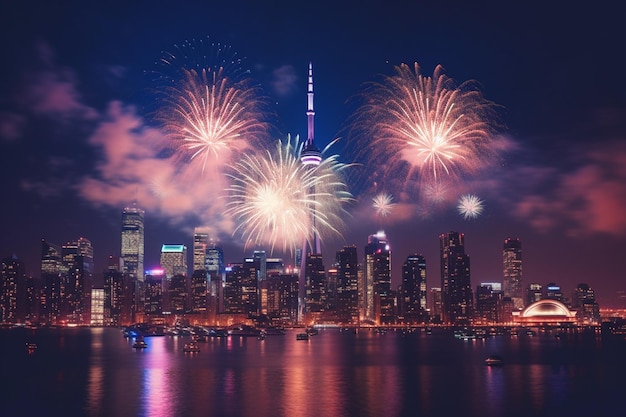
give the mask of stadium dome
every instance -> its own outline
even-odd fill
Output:
[[[554,322],[575,322],[576,312],[569,310],[567,306],[557,300],[549,299],[545,299],[536,302],[528,306],[515,317],[516,321],[539,323]]]

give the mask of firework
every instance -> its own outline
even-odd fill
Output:
[[[474,195],[468,194],[462,196],[459,200],[457,208],[459,213],[463,215],[465,219],[475,218],[481,214],[484,210],[483,201]]]
[[[241,69],[241,60],[235,57],[223,58],[231,53],[229,48],[213,44],[214,62],[207,62],[206,56],[198,52],[205,46],[201,43],[187,43],[177,49],[177,54],[168,53],[161,59],[160,63],[173,69],[173,74],[161,78],[165,81],[165,86],[162,90],[162,105],[157,112],[157,119],[163,123],[171,141],[171,146],[181,159],[188,161],[199,161],[203,172],[209,166],[222,166],[228,163],[235,154],[257,145],[267,131],[266,116],[264,110],[266,101],[261,94],[261,89],[246,77],[247,73]],[[199,54],[204,60],[196,60],[189,58]]]
[[[495,115],[493,103],[485,99],[471,81],[457,86],[452,79],[445,75],[441,66],[437,66],[432,77],[421,76],[419,66],[415,63],[413,69],[405,64],[395,67],[396,75],[384,77],[382,81],[369,83],[363,94],[364,101],[355,114],[350,135],[356,135],[355,142],[361,143],[360,138],[372,138],[362,150],[363,155],[367,155],[368,165],[382,167],[380,183],[390,183],[400,176],[405,186],[440,182],[444,178],[459,178],[460,174],[473,173],[490,163],[492,132],[491,122]]]
[[[378,215],[382,217],[386,217],[390,214],[395,204],[391,202],[393,201],[393,197],[391,195],[384,193],[376,195],[373,199],[373,207]]]
[[[343,206],[352,198],[342,179],[341,172],[350,165],[338,163],[338,155],[323,157],[321,163],[313,169],[309,166],[302,164],[299,158],[304,144],[297,136],[294,142],[289,135],[285,142],[277,141],[277,145],[273,152],[269,150],[260,155],[246,154],[234,167],[234,173],[229,175],[233,182],[230,191],[227,213],[237,219],[238,225],[234,233],[241,233],[246,245],[265,244],[270,245],[273,252],[275,247],[282,247],[283,251],[299,248],[306,239],[310,244],[314,233],[322,238],[330,233],[340,234],[341,215],[345,213]],[[332,143],[322,153],[328,150]]]

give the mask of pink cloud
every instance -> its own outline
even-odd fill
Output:
[[[190,218],[198,219],[198,226],[204,226],[223,233],[232,233],[233,227],[232,219],[224,218],[223,213],[227,204],[224,196],[226,185],[226,178],[221,171],[210,169],[203,171],[195,164],[177,162],[178,158],[173,157],[165,158],[159,155],[167,139],[160,130],[145,126],[142,119],[138,116],[132,106],[125,106],[118,102],[111,102],[107,110],[106,117],[100,124],[89,139],[90,143],[101,151],[101,158],[96,167],[98,173],[97,177],[85,178],[78,186],[80,194],[94,205],[120,207],[132,201],[153,214],[169,220],[172,224],[180,226]]]
[[[0,140],[11,141],[19,139],[21,135],[27,119],[23,116],[15,113],[5,112],[0,112]]]

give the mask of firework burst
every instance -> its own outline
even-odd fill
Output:
[[[285,142],[278,141],[275,149],[260,155],[246,154],[234,167],[234,173],[229,175],[233,182],[229,190],[228,214],[236,218],[238,225],[234,233],[241,233],[246,246],[257,244],[268,244],[273,251],[275,247],[282,247],[283,251],[299,248],[305,240],[312,241],[314,231],[321,238],[331,233],[340,234],[341,215],[345,213],[343,205],[352,199],[342,179],[342,171],[349,166],[338,162],[338,155],[323,157],[321,164],[313,169],[302,164],[299,157],[304,145],[297,136],[294,142],[289,135]],[[321,153],[324,154],[334,141]]]
[[[170,145],[183,161],[198,161],[203,171],[209,167],[219,167],[228,164],[235,154],[259,144],[263,139],[268,127],[264,110],[266,102],[261,93],[261,89],[247,77],[248,72],[242,70],[240,59],[230,55],[230,48],[214,44],[210,44],[214,58],[212,63],[200,52],[205,45],[201,42],[197,43],[188,42],[181,47],[177,47],[177,54],[168,53],[158,62],[167,67],[175,67],[172,75],[160,77],[166,82],[161,92],[163,106],[157,111],[157,119],[162,122],[171,140]],[[196,55],[202,56],[201,60],[191,59]]]
[[[393,198],[390,194],[382,193],[377,195],[373,199],[373,207],[377,215],[383,217],[387,217],[392,211],[395,204],[393,202]]]
[[[413,69],[405,64],[395,67],[396,75],[385,77],[379,82],[373,82],[367,85],[363,95],[364,100],[357,110],[351,133],[359,143],[359,137],[373,138],[363,150],[369,163],[383,168],[380,183],[389,183],[401,176],[404,186],[438,182],[445,178],[458,178],[460,174],[473,173],[490,163],[492,134],[491,123],[495,115],[493,103],[485,99],[471,81],[457,86],[452,79],[446,76],[441,66],[437,66],[431,78],[420,74],[420,68],[416,62]]]
[[[463,215],[465,219],[470,219],[478,217],[484,210],[483,201],[474,195],[468,194],[462,196],[459,200],[457,207],[459,214]]]

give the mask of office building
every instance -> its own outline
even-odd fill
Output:
[[[465,253],[464,234],[452,231],[440,235],[441,284],[442,291],[443,311],[443,318],[444,322],[452,324],[469,324],[473,313],[473,292],[471,287],[470,270],[470,257]]]
[[[503,251],[503,292],[505,297],[510,297],[513,302],[515,308],[520,310],[524,308],[524,291],[522,277],[522,249],[521,240],[517,238],[508,238],[504,240]]]
[[[405,323],[423,323],[428,321],[427,306],[427,291],[426,262],[425,258],[418,253],[413,255],[409,255],[404,263],[402,269],[401,302],[402,308],[401,314],[404,319]]]

